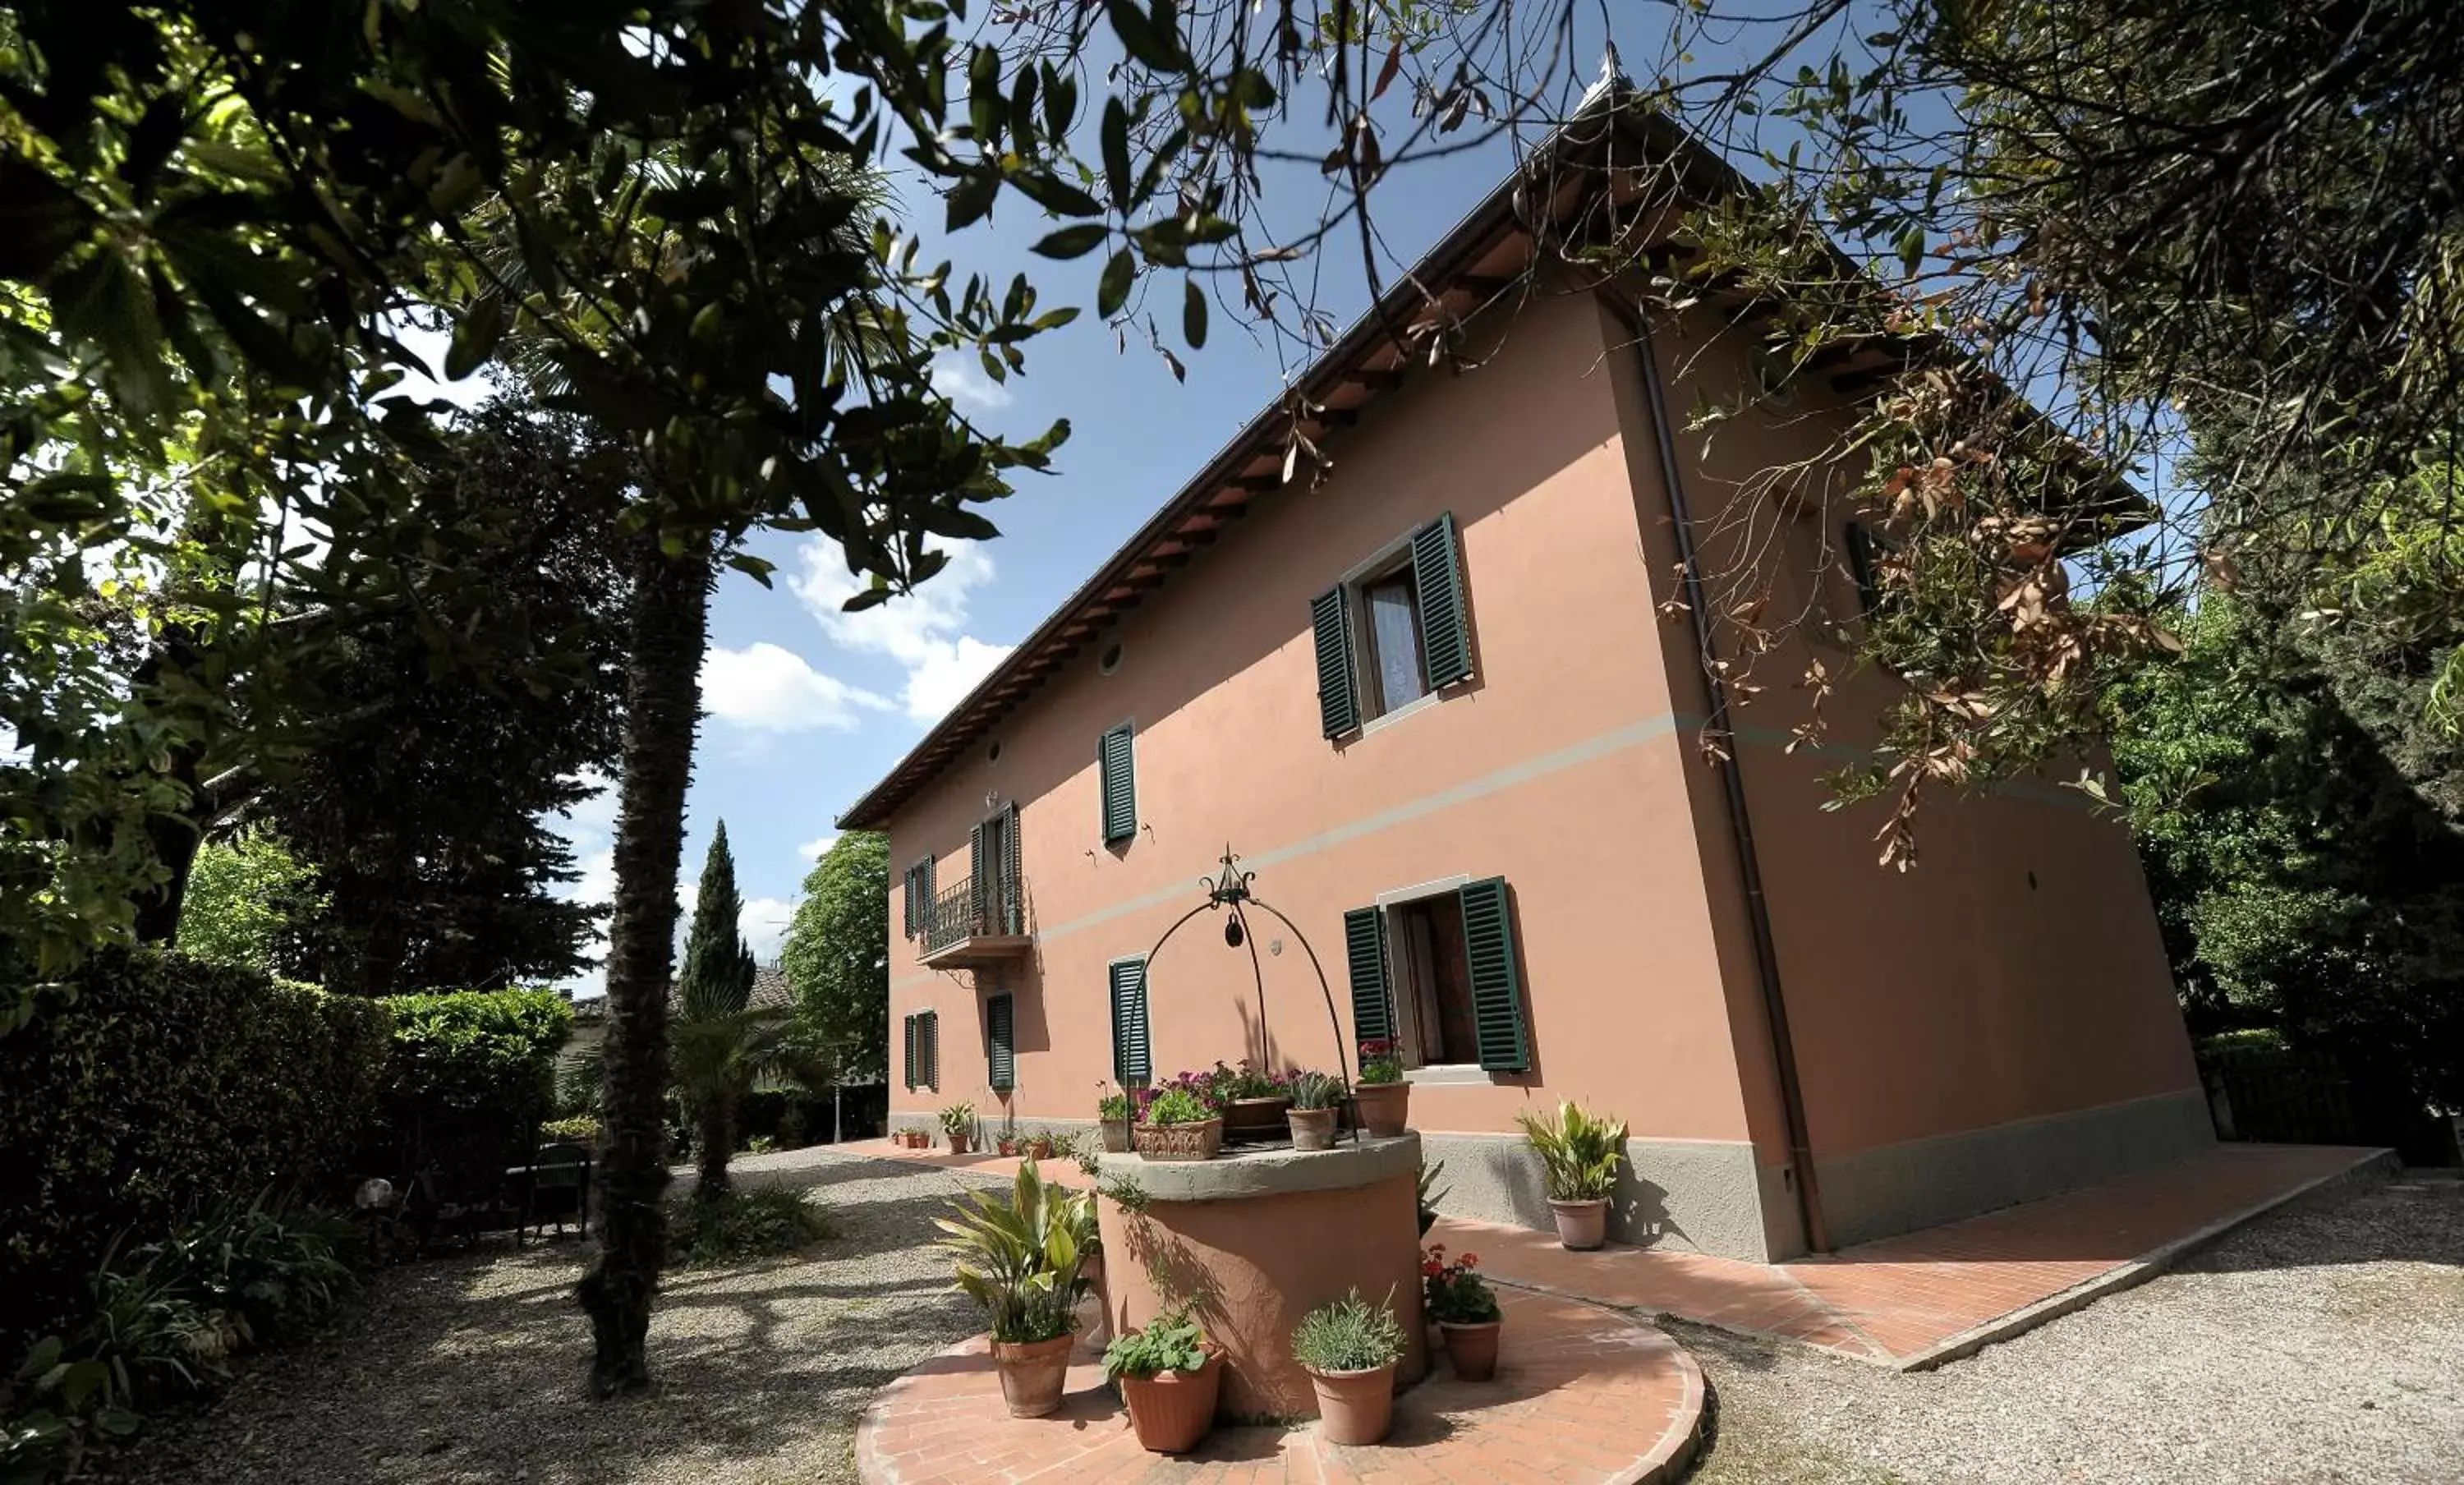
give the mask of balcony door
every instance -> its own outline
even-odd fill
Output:
[[[981,820],[974,829],[971,843],[971,905],[976,933],[989,936],[1016,936],[1023,933],[1018,812],[1014,802]]]

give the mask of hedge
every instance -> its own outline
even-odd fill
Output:
[[[393,1174],[431,1171],[452,1188],[493,1182],[532,1148],[540,1122],[554,1113],[556,1064],[572,1029],[572,1008],[552,991],[499,990],[392,997],[385,1002],[392,1013],[393,1060],[385,1105],[394,1141],[385,1164]]]
[[[284,1186],[329,1199],[365,1145],[385,1093],[389,1017],[385,1005],[148,950],[112,950],[96,955],[75,974],[77,994],[0,1040],[0,1266],[11,1278],[0,1291],[0,1336],[33,1333],[68,1309],[110,1245],[124,1233],[150,1240],[196,1204]]]

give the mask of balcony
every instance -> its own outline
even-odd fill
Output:
[[[979,967],[1023,959],[1029,948],[1022,882],[1004,873],[958,882],[935,895],[922,935],[920,963],[932,969]]]

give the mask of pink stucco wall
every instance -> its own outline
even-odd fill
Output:
[[[1881,801],[1825,812],[1826,775],[1869,746],[1899,681],[1854,666],[1845,650],[1817,636],[1825,617],[1853,620],[1858,600],[1837,529],[1851,512],[1811,481],[1789,500],[1754,488],[1758,470],[1815,454],[1838,423],[1813,394],[1759,425],[1736,424],[1710,440],[1681,434],[1682,473],[1718,609],[1719,574],[1750,570],[1767,588],[1770,613],[1809,615],[1751,678],[1766,688],[1738,713],[1742,765],[1815,1153],[1823,1157],[2196,1090],[2196,1075],[2142,871],[2125,827],[2050,777],[2013,782],[1982,792],[1937,791],[1919,820],[1920,865],[1906,873],[1878,869]],[[1654,338],[1674,420],[1705,390],[1738,385],[1745,337],[1697,321]],[[1809,709],[1797,680],[1815,656],[1837,678],[1825,747],[1788,755],[1783,744]],[[1642,529],[1665,550],[1648,573],[1661,598],[1676,592],[1663,482],[1655,464],[1638,473]],[[1706,849],[1726,865],[1708,877],[1723,920],[1743,920],[1726,844],[1706,830]],[[1672,685],[1697,713],[1705,705],[1687,657],[1671,647]],[[1633,445],[1645,439],[1630,348],[1620,360]],[[1767,1072],[1744,1066],[1748,1097],[1760,1111],[1772,1103]],[[1743,655],[1738,634],[1722,631],[1723,654]],[[1739,1004],[1740,1028],[1759,1013]]]
[[[1548,297],[1523,312],[1497,358],[1468,374],[1418,373],[1330,448],[1335,467],[1322,486],[1280,493],[1121,625],[1118,673],[1098,675],[1103,639],[1000,726],[1001,760],[979,747],[899,811],[890,827],[894,867],[935,850],[943,886],[965,875],[967,832],[989,792],[1018,803],[1036,952],[999,986],[1017,992],[1017,1089],[1003,1101],[986,1086],[980,991],[968,974],[923,969],[912,943],[893,943],[892,1019],[927,1008],[941,1013],[941,1086],[910,1092],[893,1076],[892,1111],[911,1114],[964,1098],[990,1119],[1088,1118],[1110,1067],[1107,964],[1141,953],[1189,906],[1227,841],[1258,870],[1257,892],[1296,920],[1322,960],[1350,1039],[1341,915],[1387,891],[1456,875],[1507,877],[1516,905],[1533,1058],[1530,1075],[1417,1090],[1413,1121],[1424,1130],[1504,1131],[1532,1103],[1575,1096],[1624,1114],[1639,1136],[1740,1141],[1747,1133],[1719,963],[1686,798],[1684,742],[1674,733],[1599,311],[1589,297]],[[1337,747],[1320,735],[1308,601],[1382,545],[1446,510],[1460,523],[1478,677],[1435,705]],[[1241,1056],[1257,1018],[1247,956],[1227,950],[1212,919],[1185,928],[1149,970],[1157,1074]],[[1275,1060],[1331,1067],[1334,1034],[1305,953],[1288,933],[1261,928],[1285,950],[1264,959]],[[1139,833],[1124,850],[1099,843],[1096,739],[1122,720],[1135,720]]]

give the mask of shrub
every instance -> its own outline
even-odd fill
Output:
[[[1627,1135],[1626,1124],[1596,1116],[1567,1099],[1553,1117],[1542,1118],[1522,1112],[1516,1119],[1543,1164],[1549,1197],[1561,1201],[1589,1201],[1612,1196]]]
[[[1364,1300],[1355,1287],[1344,1297],[1308,1313],[1292,1335],[1292,1349],[1295,1360],[1306,1368],[1330,1372],[1369,1370],[1397,1363],[1404,1350],[1400,1326],[1389,1301],[1374,1306]]]
[[[87,1282],[121,1233],[166,1233],[180,1215],[221,1198],[250,1199],[269,1187],[293,1186],[309,1193],[334,1189],[349,1173],[372,1128],[386,1076],[388,1014],[385,1006],[146,949],[98,953],[76,972],[76,997],[0,1041],[0,1190],[9,1193],[0,1226],[0,1356],[13,1356],[80,1307]]]
[[[589,1147],[595,1146],[601,1133],[600,1119],[594,1115],[583,1115],[546,1121],[539,1126],[539,1139],[546,1142],[568,1142]]]
[[[1153,1125],[1172,1125],[1202,1122],[1216,1117],[1216,1111],[1195,1094],[1186,1089],[1171,1088],[1160,1094],[1148,1104],[1144,1112],[1144,1121]]]
[[[1361,1084],[1374,1086],[1402,1082],[1404,1071],[1400,1055],[1392,1040],[1373,1039],[1361,1044],[1359,1050],[1360,1060],[1358,1079]]]
[[[1472,1324],[1499,1321],[1503,1315],[1493,1291],[1477,1274],[1477,1255],[1466,1252],[1451,1263],[1446,1260],[1444,1245],[1432,1245],[1423,1255],[1424,1312],[1431,1320],[1442,1323]]]
[[[1204,1337],[1198,1323],[1181,1311],[1158,1315],[1143,1328],[1125,1332],[1112,1339],[1103,1356],[1103,1366],[1107,1378],[1152,1378],[1167,1371],[1197,1372],[1205,1365]]]
[[[393,997],[385,1002],[393,1014],[393,1060],[387,1108],[393,1133],[395,1168],[405,1172],[433,1170],[451,1184],[494,1183],[502,1170],[527,1156],[542,1121],[555,1107],[555,1076],[560,1053],[571,1032],[572,1008],[555,994],[545,990],[500,990]]]
[[[994,1341],[1012,1344],[1051,1340],[1076,1329],[1075,1307],[1089,1284],[1081,1275],[1082,1265],[1098,1242],[1093,1196],[1042,1181],[1032,1162],[1021,1167],[1009,1197],[980,1190],[951,1204],[957,1219],[935,1218],[935,1224],[946,1235],[935,1244],[955,1258],[957,1287],[986,1311]]]
[[[1293,1074],[1287,1085],[1294,1110],[1308,1111],[1333,1108],[1346,1097],[1348,1090],[1342,1079],[1334,1075],[1312,1071],[1306,1071]]]
[[[958,1102],[941,1109],[936,1117],[944,1134],[954,1138],[972,1134],[976,1120],[972,1104],[965,1102]]]
[[[826,1212],[799,1189],[768,1185],[732,1189],[714,1201],[687,1201],[672,1212],[673,1251],[680,1267],[702,1267],[791,1253],[836,1234]]]

